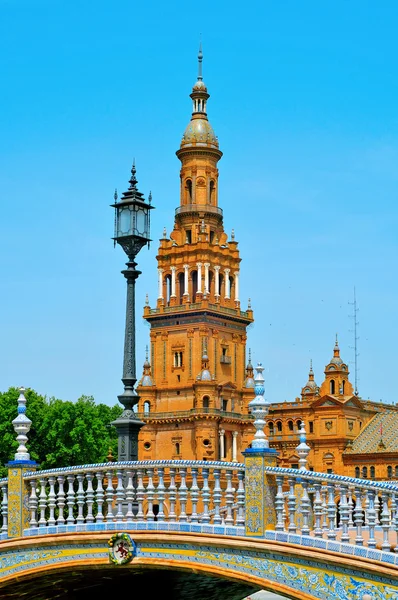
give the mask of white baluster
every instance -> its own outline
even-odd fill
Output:
[[[84,523],[84,517],[83,513],[85,496],[83,487],[84,475],[83,473],[77,473],[78,488],[77,493],[77,498],[78,514],[76,520],[77,524]]]
[[[153,478],[154,468],[147,468],[146,473],[148,478],[148,482],[146,490],[147,508],[146,519],[149,521],[154,521],[155,516],[153,512],[153,505],[154,491]]]
[[[40,517],[39,522],[39,526],[45,526],[47,523],[45,515],[46,511],[47,503],[46,487],[46,483],[47,483],[45,478],[40,478],[40,482],[41,488],[39,498]]]
[[[332,539],[332,540],[336,539],[335,522],[336,524],[336,513],[335,494],[335,490],[333,482],[328,482],[327,486],[328,494],[327,512],[328,516],[328,530],[327,535],[328,539]]]
[[[350,486],[349,485],[348,492],[348,498],[349,516],[348,527],[350,528],[354,527],[353,516],[353,509],[354,505],[352,496],[353,490],[354,489]]]
[[[182,466],[179,470],[180,478],[180,485],[178,491],[179,500],[180,504],[180,508],[179,521],[182,522],[186,522],[187,520],[186,508],[187,498],[186,473],[186,468]]]
[[[170,483],[167,492],[170,507],[169,512],[169,521],[176,521],[177,517],[175,512],[176,498],[176,493],[175,476],[176,472],[175,468],[170,468],[169,471]]]
[[[68,512],[67,523],[71,525],[75,523],[74,514],[73,515],[74,510],[75,498],[74,486],[75,476],[72,474],[68,475],[67,476],[68,485],[67,498]]]
[[[194,467],[191,468],[192,484],[190,490],[190,495],[192,508],[191,517],[191,523],[198,523],[197,505],[199,494],[199,488],[197,482],[198,469]]]
[[[8,486],[6,481],[1,486],[2,495],[2,499],[1,512],[3,519],[1,530],[4,533],[8,533]],[[33,526],[37,526],[37,522],[33,525],[31,519],[30,525]],[[29,501],[29,507],[31,510],[31,505]],[[34,512],[32,516],[34,516]],[[31,484],[32,486],[32,481]]]
[[[127,504],[126,521],[130,521],[134,520],[133,506],[134,498],[133,472],[130,468],[129,468],[126,472],[127,483],[126,488],[126,500]]]
[[[47,479],[50,486],[48,497],[49,516],[48,521],[48,526],[54,526],[56,522],[55,517],[56,500],[55,487],[55,482],[56,480],[54,476],[51,476]]]
[[[322,510],[322,496],[321,498],[322,484],[316,481],[314,484],[315,492],[314,509],[315,523],[314,536],[320,539],[323,535],[323,532],[321,523],[323,511]]]
[[[355,485],[355,500],[354,517],[354,521],[356,529],[356,534],[355,545],[363,546],[362,526],[363,524],[363,514],[361,502],[361,489]]]
[[[308,481],[302,478],[301,484],[303,491],[301,502],[301,509],[303,517],[303,524],[301,530],[301,535],[309,535],[310,533],[309,523],[310,505],[310,499],[308,493]]]
[[[58,487],[57,502],[58,512],[57,525],[63,525],[67,522],[64,515],[65,499],[65,493],[64,488],[65,476],[57,476]]]
[[[164,473],[164,467],[158,467],[157,469],[158,481],[157,485],[156,494],[158,506],[158,512],[155,519],[159,522],[164,522],[165,520],[164,506],[165,496]]]
[[[288,504],[289,518],[289,522],[288,531],[291,533],[296,533],[296,528],[295,517],[296,507],[295,484],[295,477],[288,477],[289,487]]]
[[[383,532],[383,537],[382,550],[390,551],[389,535],[390,521],[390,514],[388,506],[388,502],[389,498],[387,490],[382,490],[382,506],[381,521],[381,525]]]
[[[105,520],[108,522],[112,521],[114,516],[113,513],[113,501],[114,497],[113,476],[113,471],[106,471],[107,486],[105,490],[106,504],[106,511]]]
[[[209,476],[209,468],[203,468],[201,469],[203,480],[202,493],[201,493],[203,505],[203,512],[201,522],[204,523],[210,523],[209,505],[210,499]]]
[[[238,478],[238,488],[236,493],[237,507],[238,507],[236,523],[237,526],[243,526],[245,523],[245,498],[244,477],[244,473],[239,470],[237,474]]]
[[[138,507],[137,515],[137,520],[144,520],[143,504],[145,495],[145,489],[143,483],[143,469],[140,467],[137,471],[137,476],[138,482],[137,480],[136,496]]]
[[[285,527],[284,519],[283,515],[284,501],[283,487],[284,479],[284,475],[277,475],[276,477],[277,489],[277,493],[275,499],[275,506],[277,521],[275,528],[276,531],[284,531]]]
[[[92,523],[94,520],[93,512],[94,494],[93,485],[92,487],[93,473],[88,471],[85,476],[87,483],[86,492],[86,496],[87,514],[85,519],[86,523]]]
[[[220,508],[222,495],[220,484],[220,474],[221,472],[219,468],[215,468],[213,472],[215,482],[213,492],[213,501],[214,511],[213,524],[221,524]]]
[[[375,490],[371,489],[367,491],[368,507],[367,511],[367,515],[369,531],[368,547],[375,548],[376,546],[375,533],[375,529],[376,513],[374,504],[375,496]]]
[[[232,485],[232,472],[227,470],[226,475],[227,486],[225,493],[225,499],[227,511],[225,522],[226,525],[233,525],[234,521],[232,513],[232,509],[234,502],[234,493],[235,491]]]
[[[340,489],[340,518],[342,531],[341,538],[341,542],[349,542],[348,526],[349,520],[349,508],[347,499],[348,491],[348,486],[345,484],[341,484]]]
[[[116,521],[124,521],[123,506],[123,502],[125,498],[123,483],[123,471],[119,468],[116,473],[117,475],[117,483],[116,492],[117,506]]]
[[[35,478],[30,481],[31,488],[31,492],[29,500],[29,509],[31,513],[30,527],[38,527],[37,514],[38,505],[37,492],[37,482]],[[3,507],[2,511],[3,517],[3,525],[2,530],[4,530],[4,495],[3,497]],[[5,497],[7,497],[6,487],[3,489],[5,493]]]
[[[104,475],[102,471],[100,471],[95,474],[97,482],[95,493],[95,498],[97,506],[96,523],[100,523],[104,521],[103,507],[104,501],[104,494],[103,481]]]

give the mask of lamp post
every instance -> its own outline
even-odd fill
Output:
[[[122,381],[124,386],[124,392],[117,397],[125,409],[119,418],[112,422],[118,432],[118,461],[138,460],[138,433],[144,423],[137,419],[133,408],[140,400],[134,388],[136,380],[135,331],[135,282],[141,272],[136,269],[137,264],[135,258],[143,246],[150,244],[150,210],[154,208],[151,204],[151,193],[147,203],[142,193],[138,191],[135,164],[133,164],[131,171],[130,185],[127,191],[123,193],[119,202],[115,191],[115,203],[111,205],[115,210],[115,231],[113,241],[122,247],[128,258],[127,267],[122,273],[126,279],[127,284],[126,314],[123,371]]]

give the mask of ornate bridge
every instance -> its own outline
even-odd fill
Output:
[[[260,589],[269,589],[290,598],[331,600],[340,599],[384,600],[398,599],[398,487],[389,483],[369,481],[305,470],[305,431],[301,431],[301,469],[276,468],[276,453],[265,446],[257,420],[255,441],[244,454],[244,463],[176,461],[117,462],[39,471],[30,461],[25,448],[26,435],[19,424],[19,447],[15,460],[8,464],[8,477],[1,480],[0,591],[1,598],[81,598],[91,592],[131,591],[133,585],[145,585],[150,597],[208,599],[219,597],[238,600]],[[24,397],[21,393],[19,415],[24,415]]]

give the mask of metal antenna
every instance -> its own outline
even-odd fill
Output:
[[[354,350],[354,366],[355,388],[355,395],[358,396],[358,359],[359,355],[358,350],[358,342],[359,338],[357,334],[357,330],[359,323],[357,319],[357,314],[359,310],[357,306],[356,295],[356,290],[354,285],[354,301],[347,303],[353,306],[353,314],[349,315],[354,321],[354,328],[350,330],[354,335],[354,346],[349,347]]]

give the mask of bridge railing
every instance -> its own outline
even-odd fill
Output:
[[[389,483],[358,479],[331,474],[318,473],[302,470],[273,467],[265,467],[266,472],[275,476],[276,482],[275,510],[276,516],[275,530],[291,534],[311,535],[316,538],[320,538],[389,551],[393,550],[398,551],[398,486]]]
[[[141,462],[121,462],[82,466],[27,473],[24,478],[30,489],[29,504],[30,517],[29,529],[69,525],[85,526],[100,523],[156,521],[160,523],[170,521],[181,523],[244,526],[244,465],[237,463],[190,461],[145,461]],[[25,535],[29,535],[29,530],[25,530]]]

